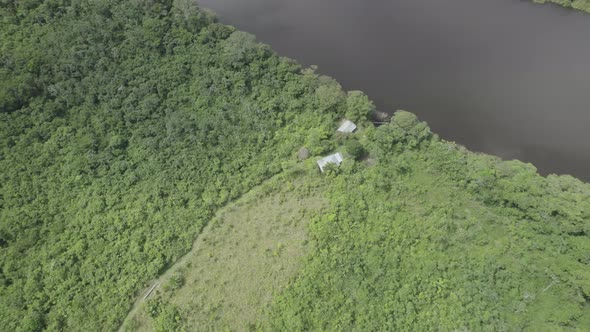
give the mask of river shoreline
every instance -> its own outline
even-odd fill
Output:
[[[590,44],[586,42],[590,19],[585,13],[557,8],[555,4],[542,5],[531,2],[475,0],[454,0],[443,4],[433,0],[421,2],[402,1],[375,4],[330,0],[319,2],[304,0],[299,2],[256,0],[203,0],[200,4],[217,12],[222,22],[252,33],[282,55],[293,58],[305,66],[318,65],[318,72],[334,77],[348,90],[361,90],[374,100],[379,110],[391,112],[401,108],[415,113],[445,139],[455,141],[473,150],[496,155],[506,159],[517,159],[534,164],[541,174],[570,174],[588,182],[590,175],[590,133],[583,124],[590,123],[586,87],[590,84]]]

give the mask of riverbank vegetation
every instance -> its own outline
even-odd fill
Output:
[[[580,329],[590,326],[590,280],[589,265],[590,187],[570,177],[540,177],[533,166],[516,161],[504,161],[485,155],[474,154],[452,143],[441,141],[410,113],[398,112],[390,125],[364,131],[361,141],[376,163],[371,167],[359,162],[344,167],[331,177],[328,195],[331,209],[309,227],[312,249],[304,268],[275,302],[270,321],[261,324],[270,330],[478,330],[501,331],[526,330],[530,331]]]
[[[590,13],[590,0],[532,0],[538,3],[546,3],[548,2],[557,4],[563,6],[563,7],[572,8],[582,11]]]
[[[328,203],[312,218],[290,209],[310,224],[304,228],[286,212],[284,221],[270,208],[255,212],[275,216],[284,235],[290,229],[309,238],[304,254],[283,255],[285,274],[266,282],[273,287],[250,288],[266,293],[250,327],[265,329],[433,329],[514,330],[583,329],[590,324],[590,186],[568,176],[540,177],[532,165],[472,153],[440,139],[410,113],[398,112],[391,124],[375,128],[365,119],[375,106],[360,92],[345,93],[338,83],[277,55],[248,34],[216,22],[216,18],[187,0],[153,0],[73,2],[62,0],[0,2],[0,326],[9,331],[85,331],[118,329],[140,291],[192,248],[193,241],[221,208],[277,174],[281,187],[309,178]],[[184,308],[209,308],[197,315],[213,328],[232,324],[213,319],[232,310],[230,279],[210,290],[197,269],[166,283],[168,291],[195,285],[204,295],[194,306],[184,307],[171,295],[159,296],[160,302],[150,302],[152,323],[166,330],[197,329]],[[217,251],[238,265],[236,250],[244,251],[244,239],[219,230]],[[336,149],[347,156],[341,167],[319,174],[314,159]],[[359,131],[351,135],[335,135],[338,122],[347,115],[358,121]],[[227,221],[245,237],[257,223],[231,215]],[[218,266],[207,272],[209,280],[222,281],[225,270]],[[267,260],[251,273],[262,276],[273,265]],[[296,155],[304,146],[312,158],[301,162]],[[317,193],[310,189],[308,198],[297,196],[306,207]],[[287,195],[279,204],[260,200],[261,207],[293,202]],[[286,249],[278,244],[269,254]]]

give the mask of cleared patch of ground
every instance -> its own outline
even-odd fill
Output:
[[[196,242],[192,250],[160,278],[148,299],[143,299],[151,286],[141,296],[124,324],[123,330],[136,331],[172,330],[176,328],[196,331],[211,330],[231,330],[242,331],[255,328],[256,322],[264,319],[273,298],[299,270],[307,253],[307,224],[328,205],[323,196],[322,177],[300,174],[291,181],[283,176],[275,177],[235,202],[220,210]]]

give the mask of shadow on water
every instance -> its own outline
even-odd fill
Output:
[[[296,59],[305,65],[319,64],[319,71],[334,77],[347,89],[359,89],[371,96],[381,110],[407,109],[417,114],[445,139],[457,141],[473,150],[494,154],[507,159],[518,159],[533,163],[541,173],[570,174],[590,181],[590,70],[590,15],[547,5],[537,5],[527,1],[503,0],[423,0],[369,1],[339,0],[201,0],[200,4],[217,12],[222,21],[254,34],[281,54]]]

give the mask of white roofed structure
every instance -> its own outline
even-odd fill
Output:
[[[355,124],[351,121],[349,120],[345,120],[342,124],[337,130],[339,132],[348,133],[352,133],[357,128]]]
[[[337,165],[338,166],[340,165],[343,160],[343,156],[339,153],[336,153],[323,158],[317,161],[317,163],[322,173],[323,171],[324,173],[324,167],[328,164],[332,163]]]

